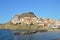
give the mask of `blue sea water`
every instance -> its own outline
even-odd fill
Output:
[[[60,38],[60,32],[56,31],[52,32],[40,32],[33,34],[24,35],[20,34],[19,35],[15,35],[13,34],[17,31],[7,30],[0,30],[0,40],[55,40],[56,38]],[[19,30],[18,32],[20,32]]]

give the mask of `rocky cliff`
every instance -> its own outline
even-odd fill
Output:
[[[23,17],[36,17],[33,12],[27,12],[25,13],[14,15],[20,17],[18,18]]]

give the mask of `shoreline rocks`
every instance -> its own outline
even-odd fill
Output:
[[[24,35],[33,34],[39,32],[47,32],[47,30],[22,30],[21,32],[17,31],[19,32],[15,32],[15,35],[19,35],[20,34]]]
[[[30,31],[24,31],[20,33],[24,35],[30,34],[37,33],[37,31],[32,30]]]

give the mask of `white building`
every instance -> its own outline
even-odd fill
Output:
[[[10,21],[14,24],[19,23],[18,17],[16,16]]]

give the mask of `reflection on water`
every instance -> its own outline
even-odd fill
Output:
[[[18,34],[20,35],[15,35],[13,34],[17,31],[5,30],[0,30],[0,40],[53,40],[57,38],[60,38],[60,32],[39,32],[34,34],[24,35]],[[20,32],[19,30],[18,32]]]

